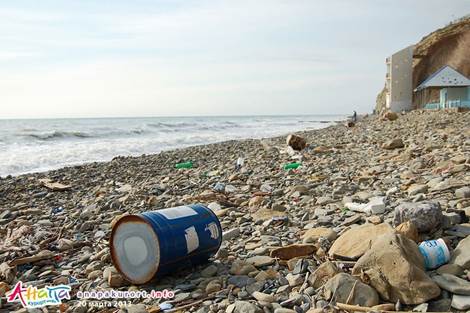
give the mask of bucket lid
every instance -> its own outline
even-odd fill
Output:
[[[158,269],[160,261],[160,246],[158,238],[151,225],[144,219],[140,216],[136,215],[128,215],[121,218],[114,226],[111,233],[110,244],[111,256],[116,269],[130,282],[136,284],[142,284],[151,280],[155,275]]]

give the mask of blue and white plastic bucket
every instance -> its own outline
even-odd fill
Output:
[[[222,241],[222,228],[216,215],[208,208],[200,204],[183,206],[147,212],[137,215],[128,215],[121,218],[113,227],[110,240],[111,257],[116,268],[123,276],[128,281],[135,284],[142,284],[147,282],[157,275],[165,274],[184,266],[193,266],[205,262],[218,251]]]
[[[419,244],[419,249],[425,260],[425,265],[426,269],[434,269],[439,267],[449,262],[450,258],[450,252],[446,244],[443,239],[438,239],[436,240],[432,240],[424,241]]]

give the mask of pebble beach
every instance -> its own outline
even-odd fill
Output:
[[[45,172],[0,178],[0,312],[154,312],[303,313],[370,311],[466,312],[470,306],[470,112],[413,111],[409,113],[362,117],[354,126],[340,123],[321,129],[294,133],[306,142],[296,151],[285,142],[288,135],[271,138],[226,141],[221,143],[195,146],[136,157],[116,157],[110,162],[92,163]],[[110,256],[109,239],[113,225],[124,215],[192,204],[203,203],[219,217],[223,231],[223,242],[217,254],[205,265],[178,269],[175,273],[138,286],[130,284],[115,269]],[[72,287],[71,298],[61,305],[27,310],[18,303],[7,303],[6,295],[18,281],[34,286],[66,284]],[[111,290],[171,290],[176,295],[170,299],[128,299],[125,307],[118,307],[109,301],[111,307],[96,307],[79,301],[75,296],[80,291]],[[442,239],[451,256],[436,268],[429,267],[418,245],[425,241]],[[175,163],[193,161],[194,168],[176,170]],[[284,165],[295,162],[302,164],[296,169],[285,170]],[[240,169],[235,168],[238,157],[245,159]]]

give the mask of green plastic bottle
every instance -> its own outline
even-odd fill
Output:
[[[288,163],[284,165],[284,170],[296,169],[301,166],[301,163],[299,162],[295,162],[291,163]]]
[[[180,169],[184,169],[193,168],[193,163],[190,161],[186,162],[178,163],[175,165],[175,168]]]

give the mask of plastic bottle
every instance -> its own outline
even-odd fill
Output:
[[[243,167],[244,163],[244,158],[240,157],[239,157],[236,162],[236,167],[235,165],[236,170],[240,170]]]
[[[178,163],[175,165],[175,168],[180,169],[187,168],[185,169],[189,168],[193,168],[193,163],[190,161],[186,162]]]
[[[288,163],[284,165],[284,170],[296,169],[301,166],[301,163],[299,162],[295,162],[291,163]]]

